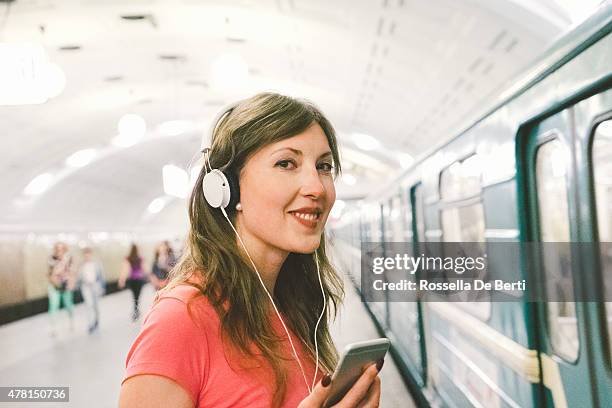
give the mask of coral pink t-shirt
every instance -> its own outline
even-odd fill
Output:
[[[192,319],[187,312],[187,301],[198,292],[197,288],[187,285],[180,285],[164,295],[152,308],[146,316],[142,329],[129,351],[126,361],[126,373],[122,383],[134,375],[148,374],[159,375],[172,379],[187,391],[196,407],[271,407],[274,376],[268,364],[265,368],[244,368],[245,364],[230,364],[221,339],[220,321],[214,309],[202,295],[191,301]],[[282,348],[286,357],[287,380],[286,395],[282,406],[294,408],[309,394],[299,367],[293,356],[289,342],[276,315],[271,320],[275,330],[283,339]],[[314,362],[303,353],[302,344],[295,335],[290,333],[310,385],[314,374]],[[322,375],[319,368],[318,381]]]

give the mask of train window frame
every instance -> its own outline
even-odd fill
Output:
[[[595,118],[591,124],[588,138],[587,157],[590,187],[590,202],[592,218],[592,225],[594,237],[597,243],[597,248],[596,255],[597,261],[598,281],[604,289],[604,298],[599,309],[599,317],[603,323],[604,333],[606,337],[605,348],[607,352],[608,362],[609,367],[612,367],[612,323],[609,316],[612,316],[612,302],[606,302],[605,281],[606,277],[603,270],[603,261],[599,244],[601,242],[601,236],[600,213],[597,200],[598,194],[598,186],[595,175],[596,165],[594,157],[594,145],[598,134],[597,130],[602,123],[609,122],[612,124],[612,110]]]
[[[539,242],[562,242],[560,241],[543,241],[542,228],[543,222],[540,198],[541,196],[538,181],[538,161],[539,155],[543,147],[557,141],[569,156],[571,153],[562,139],[564,133],[557,129],[552,129],[539,136],[539,140],[535,149],[533,156],[534,164],[533,168],[535,185],[537,220],[537,235]],[[580,333],[578,325],[577,307],[575,299],[569,303],[573,304],[575,314],[576,314],[574,327],[576,332],[577,347],[572,355],[566,354],[553,339],[551,321],[551,303],[561,303],[559,302],[546,302],[545,310],[546,330],[548,339],[552,352],[559,358],[571,364],[576,364],[582,351],[582,344],[580,340]],[[568,174],[572,169],[571,163],[566,167],[564,175],[566,211],[568,243],[571,239],[569,205],[570,207],[570,186]],[[570,269],[572,287],[571,288],[574,297],[576,289],[574,282],[575,276],[573,266]],[[542,259],[539,264],[543,274],[548,275],[546,267]],[[548,287],[545,287],[546,295],[548,298]],[[570,266],[573,260],[570,257]]]
[[[482,232],[482,244],[486,247],[487,240],[485,235],[486,229],[486,219],[485,215],[484,202],[482,198],[483,191],[482,174],[482,170],[479,171],[478,178],[478,191],[471,194],[451,196],[443,194],[444,183],[443,182],[444,173],[451,170],[450,169],[458,164],[461,166],[467,161],[472,160],[478,160],[482,161],[482,157],[478,153],[473,151],[465,155],[446,166],[441,169],[438,175],[438,215],[440,230],[440,242],[445,243],[444,212],[452,209],[456,210],[467,207],[479,205],[481,210],[481,219],[483,227]],[[492,318],[492,304],[489,293],[488,300],[482,300],[471,302],[458,302],[459,307],[482,321],[487,322]]]
[[[441,169],[438,175],[438,184],[437,192],[439,201],[444,203],[457,201],[482,196],[483,189],[482,176],[482,171],[479,172],[478,179],[478,191],[471,194],[454,196],[445,196],[443,193],[443,180],[446,172],[450,172],[454,166],[458,166],[459,171],[464,171],[463,169],[467,162],[471,160],[478,160],[482,161],[482,156],[478,153],[473,151],[454,161]]]

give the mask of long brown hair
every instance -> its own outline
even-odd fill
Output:
[[[135,269],[139,267],[141,264],[142,260],[139,254],[138,248],[136,244],[132,243],[128,257],[126,258],[130,264],[131,268]]]
[[[200,187],[207,168],[203,166],[189,200],[190,230],[183,255],[171,273],[170,282],[164,291],[188,281],[192,274],[201,279],[202,284],[194,284],[209,301],[219,315],[224,340],[245,357],[256,358],[252,346],[271,365],[275,378],[274,406],[279,406],[285,398],[287,376],[284,364],[288,357],[281,352],[278,336],[272,328],[269,312],[269,301],[250,263],[242,256],[233,231],[219,210],[208,206]],[[334,130],[331,124],[315,106],[308,102],[273,93],[261,93],[238,103],[221,115],[213,131],[210,158],[211,166],[238,175],[250,156],[266,145],[300,134],[315,123],[319,124],[326,135],[332,154],[336,177],[340,171],[339,154]],[[290,253],[280,270],[273,295],[275,302],[287,325],[305,346],[305,352],[314,362],[315,357],[313,333],[323,302],[318,279],[314,254]],[[323,231],[317,253],[324,290],[328,306],[317,332],[320,363],[324,371],[331,372],[336,364],[338,356],[329,332],[328,322],[336,313],[344,294],[342,281],[329,261],[325,249],[325,235]],[[228,215],[235,221],[235,208],[228,208]]]

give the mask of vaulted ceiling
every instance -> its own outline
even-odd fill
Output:
[[[0,3],[0,43],[42,45],[50,62],[60,67],[66,82],[62,92],[44,103],[0,107],[0,170],[2,174],[0,194],[0,230],[125,230],[184,226],[184,200],[163,194],[162,167],[169,163],[187,170],[195,160],[211,120],[224,104],[266,89],[310,99],[328,115],[339,134],[347,178],[338,182],[339,199],[363,196],[375,184],[450,137],[560,35],[599,3],[595,0],[583,2],[579,10],[570,0],[438,0],[322,1],[305,0],[217,1],[20,0]],[[113,144],[119,119],[130,112],[144,118],[148,130],[142,139],[128,147]],[[93,149],[94,159],[83,167],[68,167],[65,161],[71,154],[84,149]],[[49,174],[50,185],[40,194],[25,194],[26,186],[40,174]],[[165,208],[153,215],[146,211],[153,199],[161,197]],[[363,146],[359,134],[374,137],[380,145]],[[237,69],[234,81],[224,71]]]

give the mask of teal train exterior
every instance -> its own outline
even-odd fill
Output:
[[[593,253],[531,263],[502,254],[488,261],[500,271],[528,282],[538,275],[556,284],[555,302],[365,302],[381,332],[392,340],[392,352],[420,406],[467,407],[612,407],[612,302],[579,300],[584,293],[612,293],[612,255],[599,252],[600,243],[612,240],[612,4],[605,2],[596,14],[562,38],[523,76],[498,95],[497,102],[449,142],[436,148],[369,199],[348,203],[339,222],[332,227],[332,249],[336,265],[351,277],[358,291],[361,285],[360,244],[364,242],[410,242],[415,253],[422,242],[482,242],[484,246],[499,242],[595,242]]]

